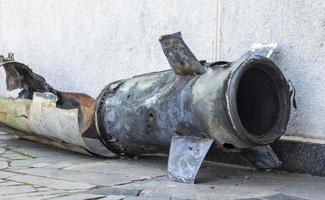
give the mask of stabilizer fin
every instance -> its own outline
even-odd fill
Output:
[[[175,74],[183,76],[189,75],[202,74],[206,72],[206,71],[205,67],[200,64],[200,63],[185,43],[182,38],[182,36],[180,32],[179,32],[168,35],[161,36],[159,40],[161,44],[164,53],[170,65],[173,69],[175,73]]]
[[[257,167],[260,168],[264,169],[268,169],[272,168],[279,167],[282,163],[279,159],[275,152],[273,150],[269,145],[265,145],[263,146],[259,146],[251,148],[244,149],[241,153],[245,157]]]
[[[168,176],[169,180],[174,181],[188,183],[194,183],[195,178],[202,163],[205,157],[213,142],[213,139],[207,139],[198,137],[184,136],[174,136],[172,139],[169,155],[168,164]]]

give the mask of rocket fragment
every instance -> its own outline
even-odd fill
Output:
[[[206,154],[213,143],[221,150],[242,149],[247,158],[262,168],[274,167],[281,163],[269,145],[285,132],[290,113],[291,103],[288,83],[278,67],[269,58],[277,45],[255,45],[239,59],[233,62],[222,61],[211,63],[198,60],[184,42],[180,33],[161,36],[160,41],[164,52],[172,69],[164,71],[145,74],[128,79],[116,81],[106,86],[96,100],[84,94],[66,93],[55,90],[45,82],[44,78],[35,74],[26,66],[13,60],[12,56],[7,59],[1,59],[7,73],[7,86],[9,90],[16,88],[23,88],[17,99],[0,99],[0,122],[7,128],[17,130],[26,138],[40,136],[48,141],[54,141],[57,146],[63,145],[67,149],[77,149],[88,153],[107,156],[118,155],[134,156],[150,153],[169,153],[168,168],[168,176],[170,180],[184,182],[193,183]]]

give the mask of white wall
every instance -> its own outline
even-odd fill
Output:
[[[46,78],[48,82],[56,88],[65,91],[86,92],[95,98],[105,85],[112,81],[143,73],[170,68],[158,42],[159,35],[182,31],[184,39],[198,58],[214,61],[216,56],[217,38],[217,0],[0,0],[0,53],[14,52],[16,60],[28,64],[33,70]],[[287,134],[312,138],[325,138],[325,19],[324,14],[325,2],[321,0],[308,1],[304,0],[294,0],[290,1],[272,0],[261,1],[255,0],[220,0],[220,56],[221,60],[229,60],[236,59],[255,42],[279,42],[280,50],[276,61],[288,79],[292,81],[296,88],[298,109],[292,112]],[[3,72],[0,76],[0,96],[5,93]]]
[[[276,62],[282,70],[287,78],[291,80],[296,89],[297,95],[296,97],[298,109],[293,111],[287,132],[288,135],[300,136],[325,139],[325,32],[325,1],[321,0],[315,0],[311,1],[303,0],[293,0],[289,1],[275,0],[221,0],[221,22],[220,49],[221,59],[229,60],[238,58],[252,43],[257,42],[267,43],[270,42],[278,42],[280,45],[280,51],[277,56]]]
[[[95,97],[105,85],[112,81],[133,76],[138,74],[170,68],[158,42],[159,35],[182,31],[184,39],[195,54],[200,59],[215,60],[217,35],[216,27],[217,5],[216,0],[98,0],[0,0],[0,53],[14,52],[16,60],[28,64],[37,73],[42,74],[51,85],[60,90],[68,91],[85,92]],[[4,76],[3,72],[0,76],[1,85],[0,95],[4,93]]]

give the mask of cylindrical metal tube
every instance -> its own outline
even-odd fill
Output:
[[[161,36],[160,42],[172,70],[157,72],[136,76],[132,78],[111,83],[104,89],[96,100],[86,94],[60,92],[54,89],[47,83],[44,78],[34,73],[24,64],[15,62],[11,53],[7,59],[0,55],[0,65],[5,67],[7,78],[7,90],[22,89],[16,99],[0,98],[0,130],[4,130],[24,138],[57,146],[66,149],[82,153],[106,156],[125,155],[131,156],[149,153],[166,153],[170,152],[168,162],[168,176],[170,180],[193,183],[196,175],[205,157],[213,142],[221,149],[243,149],[242,154],[259,167],[268,168],[278,166],[281,162],[268,144],[279,138],[285,131],[289,119],[291,104],[290,93],[288,83],[279,69],[269,58],[275,48],[275,44],[266,45],[256,44],[242,57],[233,63],[225,62],[206,63],[197,59],[187,46],[179,32],[169,35]]]
[[[172,136],[195,136],[214,139],[218,145],[233,146],[239,148],[244,148],[271,143],[284,133],[290,114],[290,97],[288,84],[278,67],[269,59],[249,52],[235,62],[221,65],[217,64],[208,68],[206,73],[199,75],[191,75],[181,76],[175,75],[174,71],[170,70],[137,76],[130,79],[118,81],[108,85],[98,97],[95,115],[95,120],[99,134],[107,148],[115,153],[133,155],[158,152],[168,152]]]

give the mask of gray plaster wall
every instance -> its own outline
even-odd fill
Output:
[[[325,2],[318,0],[311,1],[301,0],[282,1],[278,0],[267,0],[263,1],[253,0],[190,0],[82,0],[0,0],[0,54],[14,51],[16,60],[28,64],[33,70],[46,78],[48,82],[56,88],[65,91],[83,92],[95,97],[105,85],[112,81],[129,77],[138,74],[167,69],[169,66],[162,52],[158,39],[160,35],[178,31],[182,31],[184,39],[198,58],[213,61],[219,56],[221,60],[231,60],[236,59],[249,48],[253,42],[278,42],[280,46],[279,51],[276,56],[276,62],[283,71],[286,77],[291,80],[296,89],[298,109],[293,111],[286,135],[304,136],[310,138],[325,138],[325,70],[323,66],[325,59]],[[2,68],[0,68],[0,96],[6,95],[4,80],[5,76]],[[218,14],[220,15],[220,34],[218,38]],[[221,7],[218,12],[218,3]],[[217,48],[220,52],[217,56]]]
[[[325,138],[325,34],[325,1],[321,0],[315,0],[311,1],[303,0],[292,0],[288,1],[274,0],[221,0],[220,11],[220,58],[224,60],[232,60],[237,58],[243,53],[243,49],[249,48],[252,43],[257,42],[265,43],[276,42],[280,45],[279,52],[276,54],[275,61],[280,67],[287,78],[291,80],[296,89],[297,110],[293,110],[288,129],[286,135],[302,136],[312,138]]]
[[[169,69],[169,65],[163,54],[158,39],[162,35],[182,31],[183,37],[198,59],[215,60],[216,54],[217,28],[217,5],[216,0],[111,0],[0,0],[0,53],[15,52],[15,60],[28,64],[37,73],[42,74],[51,85],[60,90],[67,91],[83,92],[96,97],[106,84],[112,81],[130,77],[138,74],[161,70]],[[4,74],[1,70],[0,79],[0,95],[5,95]]]

